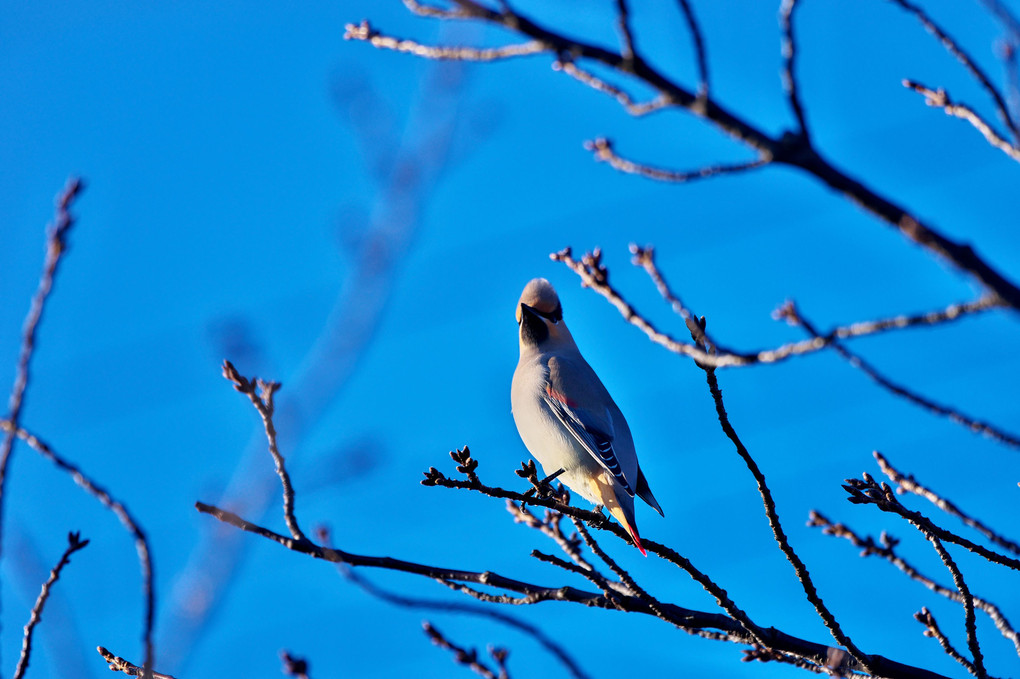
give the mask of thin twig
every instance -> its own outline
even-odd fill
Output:
[[[13,432],[28,445],[59,468],[68,473],[76,483],[94,497],[105,507],[114,513],[128,532],[133,536],[141,570],[144,606],[143,615],[143,626],[144,666],[151,668],[154,657],[153,634],[155,615],[154,567],[148,541],[145,533],[126,507],[112,496],[77,467],[58,455],[46,442],[22,428],[15,428],[9,420],[0,420],[0,428],[9,433]]]
[[[459,646],[450,641],[428,621],[424,621],[422,625],[425,633],[435,645],[446,650],[452,651],[456,662],[465,666],[486,679],[507,679],[508,676],[505,665],[507,654],[505,649],[490,648],[490,653],[500,669],[496,672],[479,660],[477,651],[473,649],[467,649]]]
[[[940,404],[890,380],[858,355],[849,350],[839,342],[830,341],[829,345],[853,367],[859,370],[880,386],[897,395],[929,411],[946,418],[955,423],[963,426],[973,432],[982,434],[993,440],[1014,448],[1020,448],[1020,436],[1009,433],[996,426],[969,416],[954,408]],[[792,302],[788,302],[775,312],[776,318],[785,320],[792,325],[801,327],[816,340],[821,339],[819,331],[803,316]]]
[[[855,645],[823,602],[814,585],[806,566],[790,544],[778,516],[774,500],[768,487],[764,476],[751,455],[739,438],[728,417],[714,369],[701,365],[706,375],[706,379],[715,405],[718,418],[723,431],[733,444],[754,478],[763,502],[769,524],[775,539],[781,550],[793,567],[807,597],[837,643],[846,648],[864,672],[873,673],[871,666],[871,658]]]
[[[855,546],[861,549],[860,557],[879,556],[897,568],[909,578],[921,584],[933,592],[958,603],[963,603],[963,598],[959,591],[945,586],[923,574],[896,552],[895,548],[900,541],[883,531],[878,541],[869,536],[863,538],[843,523],[836,523],[812,509],[807,526],[821,527],[823,534],[846,539]],[[1020,655],[1020,637],[998,607],[994,604],[976,595],[972,596],[975,607],[985,612],[990,618],[1004,637],[1013,643],[1018,655]]]
[[[284,516],[287,527],[293,537],[298,540],[307,539],[298,524],[294,511],[295,496],[291,480],[285,466],[285,461],[277,446],[277,436],[273,420],[275,392],[282,386],[277,382],[266,382],[259,378],[248,379],[241,375],[229,361],[225,360],[222,366],[222,375],[234,385],[235,390],[247,395],[261,417],[268,442],[269,451],[274,461],[275,470],[280,479],[283,491]]]
[[[608,270],[602,263],[601,251],[597,248],[579,260],[573,258],[570,247],[549,255],[552,260],[562,262],[579,276],[583,286],[591,288],[616,307],[625,320],[646,334],[651,341],[674,353],[690,357],[700,364],[717,368],[739,367],[757,364],[771,364],[824,349],[836,339],[856,338],[889,331],[926,325],[930,326],[958,320],[970,315],[1001,307],[1001,302],[994,297],[986,296],[972,302],[954,304],[944,309],[911,316],[906,316],[856,323],[835,328],[822,336],[783,345],[777,348],[744,353],[720,351],[712,354],[692,343],[682,341],[660,330],[650,321],[636,310],[608,281]],[[674,294],[669,300],[678,299]]]
[[[199,502],[196,509],[232,526],[275,542],[290,550],[334,563],[344,563],[357,567],[372,567],[409,573],[427,577],[457,589],[471,589],[460,583],[470,582],[498,589],[523,593],[526,599],[537,601],[565,601],[602,608],[614,608],[603,595],[571,587],[545,587],[508,578],[489,571],[477,572],[446,568],[385,557],[363,556],[332,548],[321,547],[309,541],[298,541],[247,521],[231,512]],[[756,643],[744,626],[727,615],[690,610],[673,604],[663,604],[663,608],[692,629],[715,629],[727,632],[727,640],[748,644]],[[825,664],[831,647],[797,638],[773,628],[758,629],[769,647],[800,657],[816,660],[818,664]],[[873,668],[878,675],[891,679],[945,679],[942,675],[894,661],[874,654],[870,659]],[[619,601],[626,611],[654,615],[646,602],[636,597],[620,596]],[[675,552],[650,540],[642,541],[650,553],[653,548],[663,551],[672,559]],[[483,600],[499,601],[501,596],[480,594]],[[550,501],[534,497],[530,502],[539,504]],[[509,597],[514,600],[507,603],[530,603]]]
[[[508,613],[471,603],[410,597],[385,590],[343,563],[336,563],[337,570],[342,577],[372,596],[397,606],[413,609],[440,611],[446,613],[460,613],[489,618],[525,633],[530,636],[558,660],[574,679],[589,679],[587,675],[572,656],[557,642],[548,636],[543,630]],[[324,528],[318,528],[315,533],[317,538],[323,546],[328,547],[330,540],[329,531]]]
[[[1014,160],[1020,162],[1020,148],[1002,136],[978,113],[972,108],[964,104],[952,100],[944,88],[934,90],[917,82],[909,80],[902,80],[903,86],[923,95],[928,106],[942,109],[947,115],[961,119],[971,124],[975,129],[981,133],[989,144],[1005,153]]]
[[[7,418],[12,425],[6,432],[0,444],[0,552],[2,552],[3,520],[3,509],[8,467],[30,377],[30,366],[35,347],[36,336],[48,297],[53,285],[60,261],[67,248],[67,235],[74,223],[74,218],[70,212],[71,205],[84,188],[82,180],[76,177],[71,177],[56,198],[54,219],[47,228],[46,254],[39,282],[23,325],[22,340],[15,372],[15,378],[9,397]]]
[[[61,558],[51,571],[48,579],[42,586],[41,591],[32,609],[30,619],[24,629],[22,649],[13,678],[22,679],[29,664],[32,648],[32,640],[34,629],[41,620],[42,612],[52,587],[59,578],[61,571],[70,561],[71,555],[89,544],[89,540],[81,540],[80,533],[74,532],[68,534],[68,545]]]
[[[998,114],[1007,127],[1016,138],[1018,129],[1001,94],[984,72],[959,44],[943,29],[919,6],[907,0],[891,0],[896,4],[914,15],[930,33],[936,37],[947,51],[955,57],[989,94],[994,101]]]
[[[108,664],[111,671],[121,672],[130,676],[145,676],[146,670],[121,657],[117,656],[110,651],[100,645],[97,650]],[[147,675],[153,679],[174,679],[173,676],[149,670]]]
[[[810,143],[810,137],[807,126],[803,107],[799,94],[799,88],[795,68],[797,49],[794,30],[794,16],[798,5],[797,0],[782,0],[779,16],[782,36],[781,52],[784,60],[782,74],[783,85],[787,94],[787,98],[798,125],[798,133],[804,141]]]
[[[633,62],[636,56],[634,39],[629,19],[629,8],[626,0],[616,0],[617,16],[617,29],[620,35],[621,45],[621,55],[625,62]]]
[[[365,41],[378,48],[408,53],[428,59],[488,62],[523,56],[529,56],[548,51],[550,47],[540,41],[531,41],[526,43],[493,48],[477,48],[466,46],[431,46],[407,39],[399,39],[381,34],[372,28],[366,20],[359,24],[347,24],[345,28],[344,40]]]
[[[908,509],[899,501],[889,484],[876,482],[870,474],[864,473],[861,479],[846,479],[843,487],[848,493],[848,501],[855,504],[872,504],[883,511],[896,514],[907,520],[927,535],[930,534],[943,541],[959,545],[990,562],[1020,571],[1020,560],[995,552],[942,528],[920,513]]]
[[[624,173],[633,174],[660,181],[675,183],[680,183],[727,174],[733,174],[755,169],[769,164],[773,160],[765,155],[751,161],[726,165],[712,165],[689,171],[666,170],[634,162],[617,154],[609,140],[605,138],[598,138],[585,143],[585,149],[594,153],[596,159],[607,163],[615,169]]]
[[[1009,306],[1020,309],[1020,287],[997,271],[968,245],[951,240],[905,209],[833,165],[821,156],[805,140],[782,135],[773,136],[706,97],[702,97],[683,87],[643,59],[625,60],[619,53],[569,37],[541,25],[505,5],[498,11],[473,0],[453,0],[459,18],[468,18],[490,23],[527,37],[541,46],[529,48],[527,52],[546,50],[556,55],[571,54],[573,59],[589,59],[643,82],[669,101],[710,122],[722,131],[756,150],[759,156],[800,168],[896,229],[926,250],[972,276]],[[379,46],[390,47],[400,42],[391,38]],[[450,48],[451,58],[457,58],[460,48]],[[466,51],[463,58],[470,59],[480,55]],[[904,7],[907,0],[896,0]],[[433,55],[427,49],[424,57]]]
[[[984,666],[983,658],[977,637],[974,603],[973,598],[960,570],[942,543],[937,537],[922,529],[926,537],[932,544],[941,559],[951,574],[954,582],[963,599],[965,618],[965,626],[968,646],[973,656],[973,673],[980,679],[985,679],[987,675]]]
[[[966,514],[953,503],[915,480],[914,475],[904,475],[892,466],[880,452],[876,451],[873,454],[882,472],[898,485],[897,492],[901,494],[907,492],[923,497],[943,511],[957,517],[966,525],[973,528],[982,534],[992,542],[1020,556],[1020,547],[1017,543],[1002,536],[978,520]]]
[[[690,0],[677,0],[692,35],[699,76],[699,83],[697,95],[701,99],[707,99],[710,91],[709,72],[707,62],[707,51],[700,26],[694,13]]]
[[[942,647],[946,654],[955,660],[969,672],[977,677],[977,670],[973,664],[959,653],[953,646],[949,640],[941,631],[936,622],[934,617],[926,607],[923,607],[921,611],[914,614],[914,618],[926,627],[925,635],[935,638]]]
[[[669,107],[673,104],[667,97],[659,96],[646,102],[637,102],[631,95],[621,88],[607,81],[580,67],[567,55],[563,55],[553,63],[553,69],[564,72],[583,84],[597,91],[605,94],[613,98],[631,115],[638,117]]]

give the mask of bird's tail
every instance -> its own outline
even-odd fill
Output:
[[[609,512],[627,531],[631,537],[635,546],[639,549],[643,556],[647,556],[646,550],[642,546],[636,526],[633,498],[627,495],[625,491],[621,491],[624,502],[620,502],[617,495],[615,481],[610,477],[605,479],[603,475],[598,475],[590,481],[595,494],[600,499],[601,503]]]

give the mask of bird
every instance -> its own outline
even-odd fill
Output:
[[[597,506],[604,507],[628,532],[637,548],[646,556],[636,525],[634,495],[638,496],[662,516],[663,511],[655,498],[639,465],[630,429],[622,413],[594,371],[582,356],[564,321],[560,300],[551,283],[543,278],[534,278],[523,288],[515,313],[519,329],[519,359],[511,384],[512,414],[521,439],[531,454],[541,465],[547,477],[554,475],[569,488]]]

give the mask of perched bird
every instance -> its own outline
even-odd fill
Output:
[[[516,310],[519,333],[520,358],[513,377],[511,395],[513,417],[524,444],[549,476],[563,470],[558,477],[566,486],[595,504],[604,507],[630,534],[636,546],[644,554],[635,522],[634,499],[635,493],[659,513],[663,514],[639,466],[630,430],[623,415],[595,373],[582,356],[563,320],[561,304],[553,286],[544,278],[535,278],[525,286]]]

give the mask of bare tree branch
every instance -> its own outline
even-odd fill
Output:
[[[500,11],[493,10],[473,0],[453,0],[458,18],[470,18],[501,26],[531,39],[522,50],[529,54],[545,50],[557,55],[570,54],[573,60],[588,59],[633,77],[651,87],[673,105],[685,109],[710,122],[722,131],[756,150],[761,157],[802,169],[867,211],[878,217],[933,254],[972,276],[1007,305],[1020,310],[1020,289],[975,253],[971,247],[951,240],[917,217],[825,160],[813,146],[801,137],[788,135],[772,136],[708,98],[699,96],[678,84],[638,56],[628,60],[623,55],[583,41],[572,39],[540,25],[506,6]],[[441,54],[457,59],[458,48],[437,48]],[[369,30],[354,27],[358,37],[368,38]],[[953,53],[974,71],[973,63],[961,56],[958,50]],[[905,0],[894,0],[905,8],[917,10]],[[480,56],[477,52],[467,52],[464,58],[471,59]],[[428,57],[436,53],[426,50]]]
[[[141,569],[144,606],[143,615],[143,632],[142,636],[145,660],[143,666],[151,668],[154,656],[153,631],[155,614],[154,568],[149,544],[145,533],[126,507],[112,496],[77,467],[56,454],[52,447],[33,434],[21,428],[17,428],[8,420],[0,420],[0,428],[9,434],[13,432],[28,445],[59,468],[68,473],[76,483],[94,497],[105,507],[115,514],[127,531],[133,535]]]
[[[962,47],[919,6],[907,0],[891,0],[896,4],[916,17],[926,29],[936,37],[947,51],[955,57],[989,94],[994,101],[998,114],[1016,139],[1020,133],[1001,94],[984,72]]]
[[[42,612],[52,587],[59,578],[61,571],[69,562],[72,554],[82,549],[89,544],[89,540],[81,540],[80,533],[74,532],[68,534],[68,545],[61,558],[51,571],[48,579],[42,586],[41,591],[32,609],[29,622],[25,626],[21,653],[13,677],[17,679],[22,679],[28,667],[32,650],[32,637],[35,628],[41,620]]]
[[[861,550],[860,557],[879,556],[902,571],[906,576],[939,595],[962,604],[963,598],[959,591],[936,582],[919,571],[894,550],[900,541],[883,531],[878,541],[869,536],[864,538],[842,523],[836,523],[812,509],[807,526],[821,527],[823,534],[846,539]],[[1013,643],[1018,655],[1020,655],[1020,637],[996,605],[976,595],[972,596],[975,607],[983,611],[988,615],[1002,635]]]
[[[899,501],[891,487],[884,483],[878,484],[869,473],[864,473],[861,479],[846,479],[843,487],[849,495],[848,500],[855,504],[872,504],[881,510],[901,516],[927,535],[929,534],[943,541],[959,545],[990,562],[1005,566],[1014,570],[1020,570],[1020,561],[995,552],[940,527],[922,514],[908,509]]]
[[[558,643],[552,639],[539,628],[518,618],[501,611],[471,603],[410,597],[388,591],[380,587],[345,564],[336,563],[337,570],[342,577],[372,596],[392,604],[406,608],[438,611],[446,613],[460,613],[489,618],[518,630],[530,636],[558,660],[574,679],[588,679],[588,675],[584,672],[573,657]],[[324,528],[318,528],[315,536],[324,547],[329,547],[329,531]]]
[[[374,47],[412,54],[416,56],[437,60],[486,61],[493,61],[522,56],[528,56],[548,51],[549,47],[540,41],[533,41],[522,44],[486,49],[463,46],[428,46],[409,39],[399,39],[381,34],[372,28],[366,20],[359,24],[347,24],[344,39],[368,42]]]
[[[954,582],[963,600],[965,616],[965,626],[968,646],[973,656],[973,673],[980,679],[988,677],[984,667],[983,658],[977,637],[974,604],[973,598],[960,570],[940,540],[935,536],[921,529],[931,543],[951,574]]]
[[[793,567],[807,597],[837,643],[846,648],[864,672],[873,674],[875,670],[870,666],[871,660],[869,656],[859,649],[841,627],[833,614],[825,605],[816,589],[806,566],[790,544],[780,521],[773,497],[766,483],[765,477],[749,452],[740,440],[727,415],[714,369],[710,367],[700,366],[704,370],[720,424],[724,432],[733,444],[754,478],[763,501],[767,518],[774,537],[781,550]]]
[[[121,672],[129,676],[148,676],[154,679],[175,679],[170,675],[164,674],[150,670],[147,675],[144,669],[121,657],[117,656],[102,646],[100,646],[96,649],[108,664],[111,671]]]
[[[638,312],[608,281],[608,270],[601,262],[601,251],[597,248],[579,260],[573,259],[571,247],[550,255],[551,259],[564,263],[580,278],[584,287],[589,287],[615,306],[626,321],[645,333],[651,341],[674,353],[690,357],[700,364],[717,368],[738,367],[762,363],[771,364],[827,348],[834,340],[860,337],[895,330],[926,325],[936,325],[961,319],[966,316],[1000,307],[1001,303],[995,297],[985,297],[972,302],[954,304],[944,309],[916,315],[862,322],[835,328],[821,336],[771,349],[743,353],[727,350],[713,342],[719,352],[711,354],[693,343],[685,342],[659,330],[647,317]],[[635,264],[646,269],[661,292],[664,279],[658,274],[652,259],[652,249],[631,246]],[[692,314],[667,287],[664,295],[678,313],[687,320],[691,331]]]
[[[666,108],[672,105],[671,101],[661,95],[647,102],[636,102],[633,97],[621,88],[608,82],[581,68],[567,55],[561,55],[561,58],[553,63],[553,69],[564,72],[588,87],[612,97],[631,115],[638,117]]]
[[[30,365],[34,350],[37,331],[44,312],[45,305],[52,288],[61,258],[67,249],[66,238],[75,221],[70,212],[71,206],[84,187],[84,183],[78,177],[71,177],[56,198],[55,213],[52,223],[47,227],[46,254],[40,279],[23,326],[22,340],[15,372],[15,380],[10,393],[7,418],[11,425],[0,443],[0,553],[2,553],[3,519],[3,507],[8,467],[30,377]]]
[[[306,538],[299,527],[294,512],[294,490],[282,456],[278,449],[276,430],[273,422],[274,404],[274,395],[281,385],[277,382],[266,382],[259,378],[248,379],[241,375],[228,360],[223,360],[222,375],[234,385],[235,390],[248,396],[262,419],[269,447],[269,451],[274,461],[275,471],[280,479],[283,491],[284,511],[285,522],[292,536],[299,541]]]
[[[936,622],[934,617],[926,607],[923,607],[921,611],[914,614],[915,619],[926,627],[925,635],[935,638],[942,647],[946,654],[955,660],[969,672],[978,677],[978,672],[974,664],[961,655],[953,646],[949,640],[941,631]]]
[[[467,649],[459,646],[450,641],[437,629],[430,622],[426,621],[423,624],[423,630],[433,643],[443,649],[452,651],[456,662],[465,666],[486,679],[509,679],[505,664],[508,653],[505,649],[490,647],[489,652],[493,659],[497,663],[498,673],[479,660],[477,651],[473,649]]]
[[[995,426],[967,415],[954,408],[937,403],[887,378],[859,356],[851,352],[838,342],[832,341],[828,344],[853,367],[858,369],[879,385],[891,392],[929,411],[946,418],[969,429],[973,432],[982,434],[995,441],[1015,448],[1020,448],[1020,437]],[[803,316],[792,302],[787,302],[776,313],[777,318],[785,319],[792,325],[803,327],[814,339],[821,339],[821,335],[807,319]]]
[[[699,23],[696,18],[690,0],[677,0],[693,38],[696,60],[698,65],[699,83],[697,97],[701,99],[707,99],[710,89],[709,72],[707,62],[707,50]]]
[[[704,179],[720,175],[739,173],[759,168],[771,163],[772,159],[764,155],[754,160],[736,164],[707,166],[696,170],[686,171],[665,170],[634,162],[618,155],[613,148],[611,141],[605,138],[599,138],[585,142],[585,149],[593,152],[597,160],[606,162],[615,169],[628,174],[633,174],[660,181],[676,183],[682,183],[699,179]]]
[[[799,88],[795,68],[797,49],[794,31],[794,17],[798,4],[797,0],[782,0],[779,17],[782,35],[781,50],[784,61],[782,75],[783,84],[792,111],[797,122],[798,132],[805,142],[810,143],[810,137],[801,100],[799,94]]]
[[[996,532],[978,520],[966,514],[952,502],[917,482],[913,475],[904,475],[892,466],[880,452],[874,451],[874,456],[882,472],[888,476],[897,486],[897,493],[901,494],[908,492],[924,497],[943,511],[959,518],[966,525],[973,528],[982,534],[992,542],[1020,556],[1020,545]]]
[[[989,144],[1005,153],[1014,160],[1020,162],[1020,148],[1001,136],[985,119],[972,108],[964,104],[953,101],[944,89],[933,90],[917,82],[909,80],[904,80],[902,85],[924,96],[926,104],[931,107],[942,108],[947,115],[959,118],[968,122],[978,131],[982,134]]]

